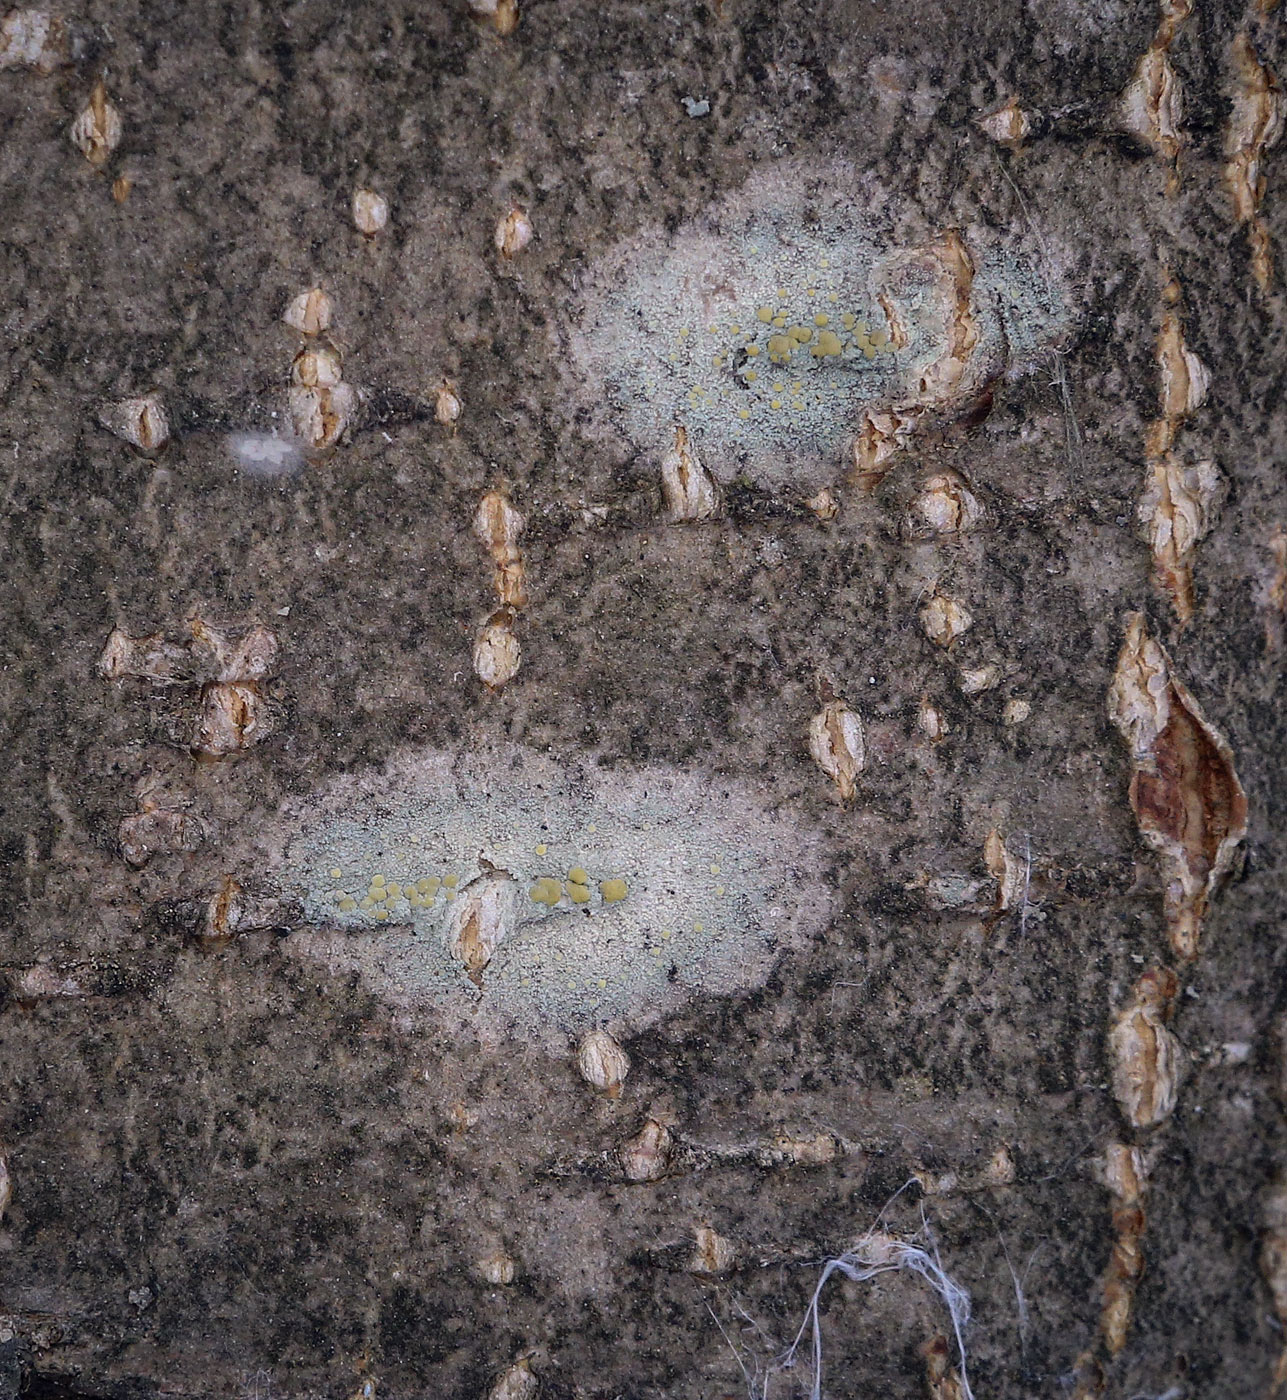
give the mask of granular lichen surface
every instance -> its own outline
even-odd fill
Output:
[[[923,376],[947,351],[949,335],[931,277],[914,247],[899,244],[885,209],[890,196],[870,175],[842,162],[809,166],[798,161],[767,164],[736,191],[668,239],[655,228],[624,242],[596,267],[578,331],[572,338],[574,362],[591,385],[601,380],[629,438],[656,455],[682,424],[713,471],[726,480],[741,472],[776,488],[818,484],[839,474],[862,409],[914,399]],[[978,342],[972,352],[982,384],[1012,365],[1031,365],[1036,354],[1065,336],[1072,322],[1068,294],[1052,282],[1052,269],[1029,233],[1020,227],[1001,240],[989,232],[979,250],[968,304]]]
[[[797,820],[767,810],[765,797],[739,783],[716,783],[667,769],[597,771],[572,756],[561,765],[517,749],[487,755],[402,754],[380,783],[346,784],[320,798],[288,850],[282,881],[303,896],[305,920],[335,936],[299,935],[298,947],[361,971],[383,995],[539,1037],[577,1032],[599,1020],[648,1025],[695,992],[726,993],[763,983],[777,955],[808,930],[818,931],[835,910],[835,894],[828,886],[824,840]],[[453,916],[476,882],[499,876],[514,883],[514,906],[503,940],[480,975],[473,977],[448,947]]]

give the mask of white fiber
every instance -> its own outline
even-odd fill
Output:
[[[919,1246],[881,1231],[871,1231],[841,1255],[826,1261],[797,1336],[781,1362],[782,1370],[791,1367],[807,1329],[812,1329],[813,1370],[810,1400],[822,1400],[822,1339],[818,1309],[819,1299],[829,1278],[838,1271],[854,1282],[866,1282],[884,1273],[904,1270],[918,1274],[942,1299],[950,1315],[960,1357],[960,1377],[964,1400],[975,1400],[967,1377],[963,1330],[970,1318],[970,1298],[968,1292],[945,1273],[931,1236],[932,1254]]]

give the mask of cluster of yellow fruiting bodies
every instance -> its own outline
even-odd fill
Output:
[[[359,896],[342,887],[332,890],[335,909],[342,914],[364,914],[380,922],[387,921],[396,914],[430,910],[438,906],[440,894],[443,906],[456,900],[461,878],[455,873],[429,875],[401,882],[389,879],[382,871],[370,876],[365,893]],[[552,876],[539,876],[529,888],[528,895],[533,903],[553,909],[565,899],[573,906],[588,905],[592,899],[591,877],[584,867],[572,866],[563,880]],[[619,877],[610,877],[598,881],[598,892],[602,904],[614,904],[626,899],[629,889],[627,881]],[[337,866],[328,872],[336,882],[344,880],[344,872]]]

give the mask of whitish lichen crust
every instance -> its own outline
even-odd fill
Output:
[[[295,834],[286,847],[286,882],[303,902],[307,926],[290,940],[294,950],[324,958],[335,970],[358,971],[373,990],[397,1004],[452,1013],[488,1034],[567,1035],[606,1021],[637,1027],[656,1020],[696,992],[726,994],[763,984],[781,948],[823,928],[836,911],[835,893],[825,878],[826,846],[820,832],[772,807],[764,792],[660,768],[623,770],[554,762],[523,749],[508,748],[460,756],[432,751],[405,756],[376,778],[346,778],[290,817]]]
[[[592,271],[586,307],[569,350],[586,386],[607,396],[628,436],[640,447],[661,456],[682,424],[707,466],[722,481],[744,471],[765,486],[815,486],[837,475],[864,409],[899,404],[944,414],[968,407],[1003,370],[1055,342],[1068,326],[1071,313],[1038,256],[1008,250],[995,239],[926,228],[924,241],[903,245],[891,233],[884,194],[850,167],[771,166],[668,240],[651,229],[613,249]],[[958,251],[959,277],[943,252],[949,244]]]

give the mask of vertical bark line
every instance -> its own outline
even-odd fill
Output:
[[[1148,634],[1142,613],[1127,618],[1125,637],[1107,699],[1108,715],[1130,747],[1129,799],[1142,837],[1158,853],[1163,883],[1163,906],[1168,940],[1175,958],[1186,964],[1197,956],[1202,923],[1212,897],[1229,871],[1247,829],[1248,807],[1228,742],[1206,719],[1189,689],[1176,678],[1166,650]],[[1137,1136],[1157,1134],[1169,1121],[1177,1101],[1184,1052],[1169,1027],[1179,982],[1173,969],[1158,966],[1141,975],[1130,1000],[1115,1017],[1107,1041],[1114,1093],[1123,1117]],[[1105,1183],[1113,1197],[1113,1248],[1104,1280],[1099,1342],[1109,1359],[1125,1348],[1137,1287],[1144,1270],[1143,1238],[1147,1223],[1143,1201],[1149,1163],[1138,1148],[1115,1143],[1104,1160]],[[1081,1358],[1099,1375],[1093,1352]]]
[[[1273,279],[1273,252],[1268,226],[1260,212],[1266,189],[1266,178],[1261,169],[1264,156],[1280,141],[1284,126],[1284,102],[1282,88],[1273,70],[1261,61],[1250,34],[1245,29],[1237,34],[1230,45],[1230,60],[1235,79],[1231,94],[1231,112],[1225,140],[1225,179],[1230,197],[1235,226],[1247,229],[1252,274],[1262,293],[1270,290]]]
[[[1185,462],[1175,449],[1183,424],[1205,402],[1211,381],[1207,367],[1186,343],[1181,312],[1182,293],[1178,282],[1168,275],[1161,292],[1164,310],[1156,344],[1156,354],[1160,377],[1158,418],[1149,425],[1145,435],[1147,473],[1137,510],[1142,537],[1151,545],[1156,586],[1170,598],[1178,623],[1184,627],[1192,620],[1194,608],[1193,558],[1198,544],[1211,528],[1223,478],[1213,461]]]

